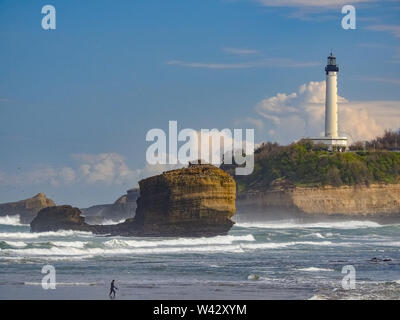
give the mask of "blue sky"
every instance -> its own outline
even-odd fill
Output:
[[[179,129],[188,128],[255,128],[256,142],[271,141],[287,143],[307,135],[319,135],[322,127],[324,88],[324,65],[327,56],[332,48],[340,66],[338,89],[343,106],[338,108],[343,120],[341,131],[356,140],[371,138],[386,129],[400,128],[400,1],[351,1],[357,11],[357,30],[341,29],[341,6],[347,2],[340,0],[230,0],[62,1],[18,1],[0,0],[0,202],[19,200],[43,192],[60,204],[67,203],[80,206],[112,202],[150,172],[145,170],[146,132],[153,128],[167,129],[169,120],[177,120]],[[57,30],[41,29],[41,7],[51,3],[56,9]]]

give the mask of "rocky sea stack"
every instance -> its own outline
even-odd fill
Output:
[[[45,194],[39,192],[36,196],[23,200],[16,202],[12,202],[0,204],[0,216],[7,216],[19,215],[21,223],[27,224],[31,222],[40,210],[47,207],[51,207],[56,205],[53,200],[47,198]]]
[[[169,171],[157,176],[150,177],[139,182],[140,190],[140,196],[137,201],[137,207],[135,221],[139,224],[146,235],[178,235],[194,236],[226,234],[234,223],[229,219],[235,214],[236,185],[234,179],[224,171],[212,165],[193,165],[187,168]]]
[[[188,168],[168,171],[160,175],[154,176],[140,181],[140,196],[137,201],[137,206],[135,218],[129,219],[122,223],[114,225],[91,225],[87,224],[79,209],[68,206],[60,206],[41,210],[31,224],[31,232],[66,230],[90,231],[94,233],[128,236],[156,236],[169,237],[186,236],[190,237],[205,236],[213,236],[226,234],[234,224],[230,219],[235,212],[236,185],[234,179],[224,171],[212,165],[192,165]]]
[[[89,225],[85,223],[85,218],[81,216],[81,211],[77,208],[67,205],[57,206],[45,208],[39,211],[37,215],[30,225],[33,232],[44,232],[51,231],[66,230],[70,229],[84,231],[89,231],[90,227]]]

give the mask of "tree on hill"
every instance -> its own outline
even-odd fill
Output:
[[[366,141],[364,142],[358,141],[352,144],[350,147],[351,150],[400,150],[400,130],[394,131],[386,130],[382,137],[378,137],[370,141]]]

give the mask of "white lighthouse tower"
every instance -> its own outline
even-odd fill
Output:
[[[337,76],[339,69],[336,63],[336,59],[331,52],[328,58],[327,66],[325,67],[326,75],[326,91],[325,114],[325,137],[337,138],[338,136],[337,108]]]
[[[336,63],[336,57],[331,53],[327,60],[327,64],[325,68],[326,76],[326,89],[325,112],[325,136],[317,138],[311,138],[312,141],[317,144],[323,144],[327,145],[329,150],[334,151],[345,151],[347,147],[347,137],[338,137],[338,119],[337,96],[337,76],[339,71],[339,67]]]

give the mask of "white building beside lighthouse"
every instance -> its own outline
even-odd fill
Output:
[[[336,57],[331,53],[327,60],[327,66],[325,67],[326,77],[326,90],[325,113],[325,137],[311,138],[311,140],[316,144],[323,144],[327,145],[328,149],[332,151],[345,151],[347,147],[347,137],[340,137],[338,134],[338,118],[337,95],[337,76],[339,71],[339,67],[336,63]]]

